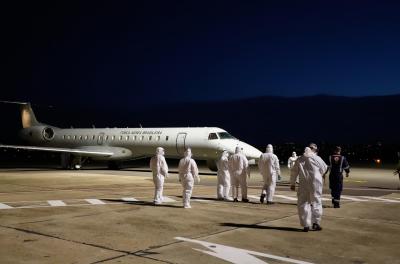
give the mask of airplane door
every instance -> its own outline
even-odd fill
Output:
[[[186,147],[185,145],[185,141],[186,139],[187,133],[178,133],[176,140],[176,146],[177,152],[179,155],[183,155]]]
[[[102,145],[104,140],[104,134],[106,133],[99,133],[97,140],[97,144],[100,145]]]

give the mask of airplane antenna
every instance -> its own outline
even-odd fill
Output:
[[[143,128],[141,123],[139,123],[140,128]]]

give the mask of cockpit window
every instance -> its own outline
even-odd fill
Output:
[[[226,132],[219,132],[218,135],[220,139],[235,139],[233,136]]]
[[[213,140],[218,139],[218,137],[216,133],[210,133],[208,137],[208,140]]]

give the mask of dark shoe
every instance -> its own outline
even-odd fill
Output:
[[[236,198],[234,198],[233,202],[238,202],[238,199]]]
[[[322,229],[322,228],[319,224],[315,223],[314,223],[312,227],[313,230],[316,231],[321,231]]]
[[[264,201],[266,195],[265,194],[261,194],[260,199],[260,200],[261,205]]]
[[[303,228],[303,232],[308,232],[310,229],[308,226]]]
[[[249,201],[249,199],[242,199],[242,202],[248,203]]]
[[[340,208],[340,204],[339,203],[335,203],[334,206],[334,208]]]

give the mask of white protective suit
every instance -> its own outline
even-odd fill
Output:
[[[242,197],[242,201],[248,201],[247,196],[247,177],[250,177],[250,171],[247,158],[241,152],[240,146],[235,148],[235,154],[230,157],[229,162],[229,171],[231,176],[232,196],[236,202],[238,197],[239,186],[241,187]]]
[[[199,181],[200,183],[199,173],[197,165],[194,159],[191,158],[192,154],[190,148],[186,150],[184,154],[184,158],[180,159],[178,170],[179,168],[179,181],[181,182],[183,189],[183,204],[184,208],[191,208],[190,204],[190,200],[192,193],[194,182],[194,178],[196,178],[198,183]]]
[[[291,175],[291,171],[294,166],[295,163],[298,157],[296,153],[297,152],[292,152],[292,156],[290,158],[289,156],[288,163],[289,175]],[[299,183],[298,178],[297,176],[296,183]]]
[[[229,170],[229,164],[228,157],[229,155],[227,151],[223,151],[221,157],[217,163],[218,172],[217,175],[218,179],[217,192],[217,197],[218,199],[231,200],[229,196],[229,191],[231,186],[231,182]]]
[[[156,150],[156,155],[151,158],[150,163],[150,167],[152,171],[153,175],[153,181],[155,186],[154,203],[155,204],[161,204],[163,200],[163,189],[164,179],[168,177],[168,166],[164,156],[164,149],[160,147],[159,146]]]
[[[289,156],[288,163],[288,169],[290,170],[294,167],[295,161],[296,161],[298,157],[296,153],[297,152],[292,152],[292,156],[290,158]]]
[[[304,155],[298,158],[291,172],[291,186],[295,186],[295,182],[297,175],[299,178],[299,185],[297,193],[298,199],[298,203],[297,203],[300,222],[301,226],[305,227],[311,227],[311,224],[316,224],[320,225],[322,214],[322,193],[323,183],[322,176],[327,170],[327,164],[315,153],[308,147],[305,150]]]
[[[269,144],[266,149],[266,153],[261,154],[258,165],[260,173],[263,177],[264,183],[262,190],[262,197],[266,197],[268,203],[272,203],[274,194],[275,192],[277,176],[280,175],[280,169],[279,160],[277,156],[273,152],[273,146]]]

